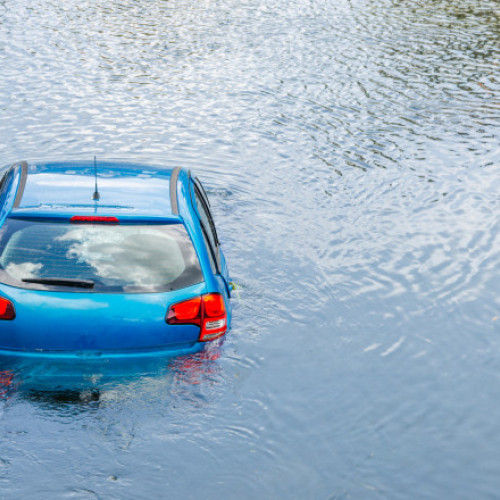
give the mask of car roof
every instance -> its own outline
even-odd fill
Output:
[[[36,215],[73,215],[77,214],[108,215],[116,215],[132,217],[177,217],[177,196],[176,185],[179,169],[119,162],[97,162],[95,166],[93,161],[83,162],[70,161],[49,163],[23,163],[13,166],[21,171],[15,202],[10,216]],[[98,200],[93,198],[97,176]]]

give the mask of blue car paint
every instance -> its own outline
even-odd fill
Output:
[[[49,345],[51,350],[80,350],[142,349],[166,346],[170,343],[196,343],[200,329],[193,325],[166,325],[165,315],[169,305],[206,292],[206,284],[199,284],[188,288],[171,292],[157,293],[123,293],[109,294],[101,293],[36,291],[4,286],[0,288],[1,294],[12,301],[16,308],[16,319],[1,322],[0,349],[31,350],[45,350]]]
[[[222,293],[226,306],[228,327],[231,319],[227,265],[220,249],[220,270],[213,274],[196,209],[193,205],[190,190],[191,177],[189,172],[180,169],[176,185],[177,213],[173,213],[169,187],[173,170],[158,167],[117,163],[100,163],[98,168],[99,202],[92,202],[89,195],[94,191],[94,164],[81,162],[59,163],[15,166],[7,175],[0,213],[0,225],[8,217],[16,218],[57,219],[66,220],[75,215],[117,216],[122,222],[147,223],[184,223],[198,255],[204,282],[179,290],[157,293],[96,293],[77,291],[43,291],[13,287],[0,283],[0,295],[12,301],[16,310],[16,319],[9,321],[0,321],[0,352],[30,356],[56,356],[60,357],[103,356],[117,357],[138,356],[161,352],[175,355],[201,350],[205,344],[198,342],[199,327],[192,325],[167,325],[165,318],[169,305],[206,293],[217,292]]]

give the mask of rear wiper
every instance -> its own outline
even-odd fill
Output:
[[[90,280],[86,280],[66,278],[26,278],[21,281],[27,283],[44,284],[58,286],[78,287],[83,288],[89,288],[89,289],[94,287],[94,282]]]

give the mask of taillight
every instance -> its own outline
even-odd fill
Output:
[[[210,293],[171,305],[167,313],[166,320],[167,324],[192,324],[200,327],[200,332],[199,341],[208,341],[213,340],[224,335],[227,329],[227,316],[223,296],[217,293]]]
[[[106,224],[118,224],[120,220],[116,217],[112,216],[73,216],[70,220],[71,223],[77,223]]]
[[[201,326],[201,296],[172,305],[167,314],[167,324],[193,324]]]
[[[2,297],[0,297],[0,320],[13,320],[16,316],[14,306],[11,301]]]

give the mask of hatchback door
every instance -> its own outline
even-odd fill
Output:
[[[13,303],[16,318],[0,322],[0,348],[29,350],[138,349],[197,342],[200,330],[196,325],[168,325],[165,316],[171,304],[207,293],[197,254],[183,224],[118,224],[117,218],[72,218],[72,222],[31,218],[7,218],[0,233],[0,295]]]

